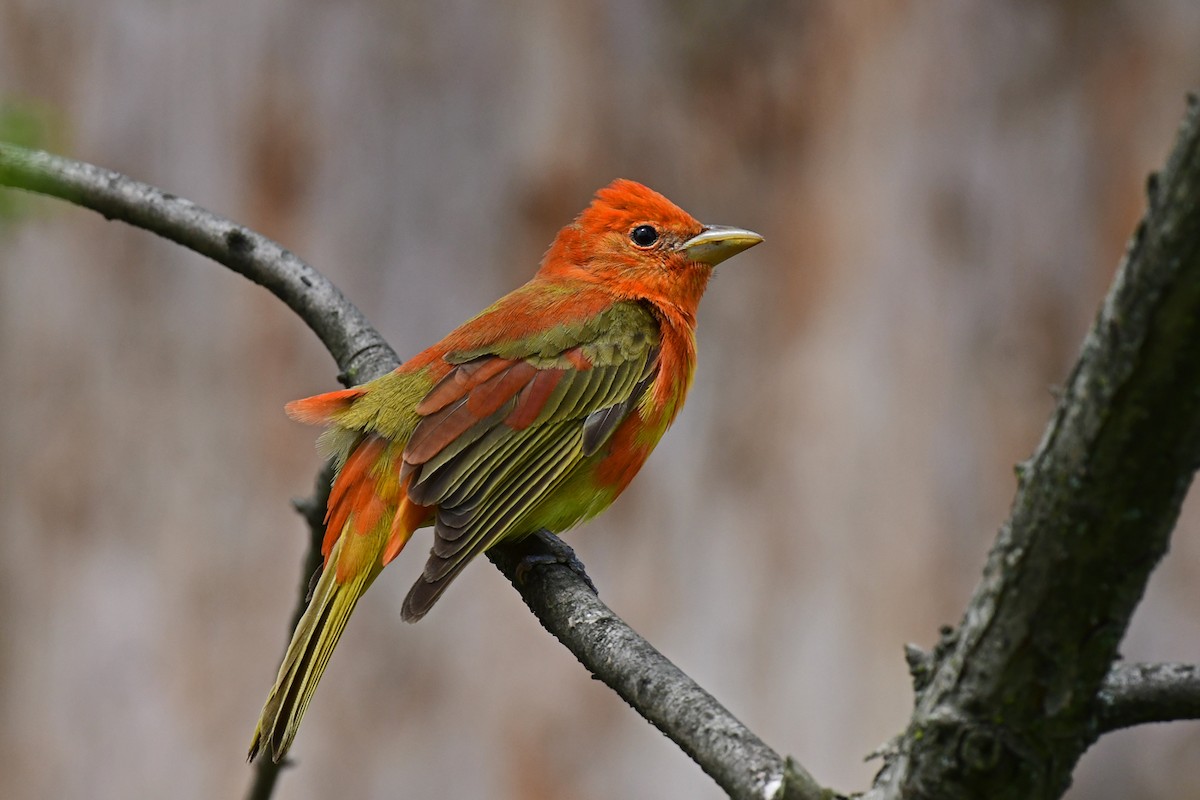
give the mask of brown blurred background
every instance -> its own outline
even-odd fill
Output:
[[[704,220],[758,229],[768,242],[721,269],[700,314],[701,365],[688,407],[630,491],[609,513],[571,537],[607,602],[766,739],[839,789],[865,789],[877,765],[862,758],[903,727],[912,701],[901,645],[932,645],[939,625],[956,622],[1014,490],[1012,464],[1030,454],[1142,208],[1145,174],[1163,163],[1189,90],[1200,89],[1200,6],[1194,0],[895,2],[517,2],[0,0],[0,100],[41,121],[43,145],[177,192],[276,238],[329,274],[405,356],[415,352],[530,275],[552,234],[614,176],[644,180]],[[286,400],[337,387],[333,364],[303,324],[265,292],[181,248],[57,201],[28,200],[0,228],[0,797],[239,798],[250,780],[244,749],[284,645],[305,539],[287,499],[308,493],[317,466],[313,431],[285,419]],[[422,625],[401,625],[398,603],[422,560],[418,551],[391,568],[357,612],[307,717],[277,798],[719,798],[715,785],[546,636],[494,568],[477,564]],[[1200,798],[1200,725],[1179,723],[1109,736],[1083,759],[1071,798]],[[1128,658],[1200,661],[1200,519],[1193,501],[1123,648]]]

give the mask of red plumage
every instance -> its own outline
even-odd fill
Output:
[[[534,278],[393,372],[368,384],[289,403],[286,413],[303,422],[332,425],[324,444],[342,461],[330,493],[323,545],[324,569],[291,642],[251,743],[251,757],[266,751],[277,761],[285,754],[335,644],[359,597],[420,526],[433,524],[434,542],[423,573],[405,599],[401,615],[410,622],[422,617],[472,559],[494,545],[545,528],[559,532],[607,507],[633,478],[682,405],[695,363],[694,317],[714,264],[762,240],[749,231],[706,227],[658,193],[632,181],[619,180],[600,190],[591,204],[555,237]]]

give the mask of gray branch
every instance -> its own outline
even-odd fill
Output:
[[[588,580],[575,571],[581,566],[558,564],[523,570],[522,565],[561,553],[546,546],[546,539],[536,535],[512,545],[494,549],[487,555],[515,586],[544,628],[560,640],[595,677],[613,689],[633,708],[679,746],[733,798],[829,800],[837,795],[820,787],[807,772],[789,758],[786,763],[709,694],[612,612],[593,591]]]
[[[1133,726],[1151,723],[1200,719],[1200,664],[1155,663],[1151,664],[1121,664],[1114,667],[1107,676],[1099,694],[1099,707],[1097,711],[1098,734]]]
[[[352,303],[325,276],[274,241],[188,201],[115,172],[97,166],[0,142],[0,184],[56,197],[97,212],[109,220],[119,220],[154,233],[208,257],[269,290],[293,310],[313,330],[336,361],[346,384],[359,383],[386,373],[399,363],[396,354]]]
[[[1200,459],[1200,104],[1191,97],[1175,148],[1161,176],[1148,181],[1149,205],[1034,457],[1018,467],[1019,490],[958,630],[949,632],[927,664],[921,664],[916,707],[908,729],[894,746],[869,796],[873,798],[1008,798],[1030,800],[1060,797],[1081,754],[1107,726],[1120,722],[1100,695],[1119,645],[1152,571],[1165,553],[1183,499]],[[1132,708],[1134,693],[1125,688],[1116,707]],[[1127,673],[1121,687],[1138,683],[1134,673]]]
[[[587,581],[566,565],[549,564],[526,572],[524,580],[515,580],[516,563],[531,543],[498,549],[492,556],[545,627],[571,650],[589,670],[674,741],[733,798],[740,800],[830,800],[836,795],[819,787],[797,763],[772,751],[712,697],[596,599]],[[324,276],[273,241],[176,196],[96,166],[0,143],[0,184],[58,197],[158,234],[202,254],[260,284],[281,299],[311,327],[336,360],[347,383],[359,383],[386,373],[398,364],[395,354],[354,306]],[[312,545],[305,562],[297,618],[305,606],[308,581],[318,560],[328,476],[319,480],[317,496],[298,505],[312,526]],[[270,798],[279,770],[269,759],[260,759],[248,797],[257,800]]]

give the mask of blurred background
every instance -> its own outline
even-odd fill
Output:
[[[755,228],[768,242],[721,268],[700,313],[701,364],[688,406],[636,482],[609,513],[569,536],[609,604],[768,742],[841,790],[864,790],[878,766],[863,758],[904,726],[912,703],[902,644],[933,645],[939,625],[956,623],[1015,490],[1012,465],[1031,453],[1143,207],[1145,176],[1164,162],[1189,91],[1200,88],[1200,6],[1190,0],[1079,2],[664,2],[212,0],[206,4],[136,0],[0,0],[0,128],[50,149],[152,182],[276,238],[329,275],[407,357],[530,276],[554,232],[618,175],[647,182],[705,221]],[[306,537],[288,498],[308,494],[317,468],[313,431],[283,417],[286,400],[337,387],[334,364],[307,329],[267,292],[181,248],[62,202],[0,194],[0,629],[0,797],[239,798],[251,781],[244,750],[287,637]],[[494,568],[478,563],[420,626],[399,623],[399,602],[423,560],[419,541],[361,603],[299,734],[276,798],[720,798],[716,785],[546,635]],[[1070,798],[1200,798],[1200,725],[1146,727],[1107,737],[1083,758]],[[1200,517],[1192,500],[1123,648],[1127,658],[1200,661]]]

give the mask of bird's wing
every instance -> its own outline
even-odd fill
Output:
[[[573,345],[547,354],[544,341],[523,346],[519,343],[450,354],[446,359],[456,365],[416,406],[421,419],[404,449],[403,459],[410,500],[422,506],[438,506],[434,526],[435,541],[423,574],[405,600],[404,618],[418,620],[473,557],[505,537],[567,477],[578,463],[597,452],[643,397],[658,371],[659,335],[652,315],[640,306],[621,303],[580,329]]]

